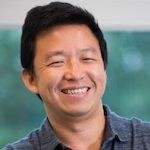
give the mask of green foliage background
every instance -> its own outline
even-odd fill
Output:
[[[103,102],[111,107],[111,109],[120,115],[129,118],[134,116],[140,118],[144,120],[150,121],[150,108],[149,110],[150,102],[150,91],[149,93],[150,85],[150,68],[149,70],[150,62],[150,32],[105,32],[105,37],[108,44],[108,51],[109,61],[107,69],[108,82],[107,85],[106,92],[103,98]],[[37,97],[29,92],[24,86],[21,80],[21,69],[19,57],[20,39],[20,35],[21,33],[19,29],[12,29],[8,30],[1,29],[0,32],[0,99],[0,148],[4,146],[5,144],[13,142],[26,135],[27,133],[36,128],[39,127],[45,115],[42,103]]]

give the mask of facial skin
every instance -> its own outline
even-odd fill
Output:
[[[105,89],[106,81],[106,75],[98,41],[94,35],[88,27],[84,25],[61,25],[63,26],[58,26],[42,33],[37,37],[35,46],[36,52],[34,62],[34,76],[32,80],[31,76],[25,69],[23,72],[23,79],[25,84],[30,91],[34,93],[38,93],[41,97],[43,101],[46,110],[48,114],[54,118],[76,117],[77,118],[88,117],[94,114],[94,115],[99,111],[101,104],[101,99],[103,95]]]

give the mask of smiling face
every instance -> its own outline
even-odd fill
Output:
[[[100,108],[101,99],[103,95],[105,89],[106,81],[106,75],[98,41],[94,35],[88,27],[84,25],[61,25],[63,26],[58,26],[52,29],[42,33],[37,37],[35,46],[36,52],[34,62],[34,70],[35,74],[32,80],[30,74],[26,71],[23,72],[23,79],[25,84],[30,91],[35,93],[39,93],[42,99],[47,112],[49,115],[57,117],[66,116],[82,116],[94,113]]]

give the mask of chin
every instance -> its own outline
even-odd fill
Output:
[[[82,117],[88,115],[88,114],[90,111],[90,109],[86,109],[82,108],[81,109],[77,108],[79,109],[74,109],[68,110],[65,112],[68,116],[75,117]]]

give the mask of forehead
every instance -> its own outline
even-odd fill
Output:
[[[54,51],[58,51],[59,53],[69,50],[81,50],[84,52],[93,51],[98,49],[99,52],[100,50],[99,43],[97,39],[90,29],[85,25],[60,25],[62,26],[57,26],[49,29],[42,32],[37,36],[36,43],[36,48],[37,52],[39,51],[43,51],[43,52],[47,50],[50,53]]]
[[[79,31],[83,30],[82,31],[91,33],[91,36],[97,37],[93,34],[92,30],[86,25],[84,24],[67,24],[65,25],[57,25],[53,27],[48,28],[42,31],[37,34],[36,40],[43,38],[46,36],[54,34],[61,32],[62,35],[62,32],[68,33],[71,32],[69,33],[73,32],[77,32],[77,30]]]

